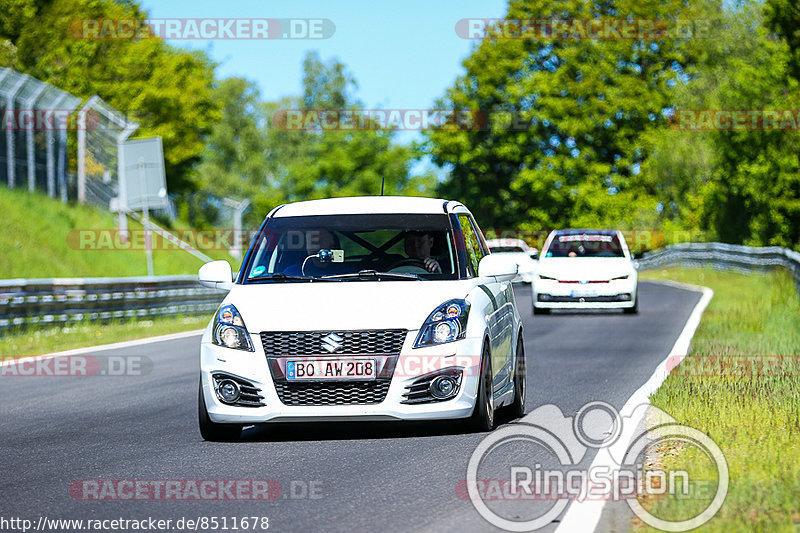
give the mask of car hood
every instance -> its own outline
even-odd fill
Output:
[[[627,258],[594,258],[568,257],[566,258],[552,258],[540,259],[537,274],[553,277],[560,280],[583,281],[601,281],[634,273],[633,263]]]
[[[469,280],[451,281],[363,281],[299,283],[292,282],[263,284],[234,285],[223,303],[232,303],[239,311],[250,333],[269,331],[353,330],[362,329],[418,329],[434,308],[450,299],[466,297],[471,285]]]

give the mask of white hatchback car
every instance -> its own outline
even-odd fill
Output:
[[[518,277],[516,281],[520,281],[526,283],[531,283],[535,280],[536,271],[538,267],[538,252],[536,248],[530,247],[523,239],[507,238],[502,238],[498,239],[488,239],[487,243],[491,252],[508,254],[518,263],[519,267]]]
[[[201,339],[199,418],[201,434],[208,440],[238,439],[244,425],[301,421],[470,419],[474,428],[486,431],[493,427],[495,409],[506,405],[517,417],[524,413],[526,379],[522,327],[510,281],[517,275],[518,265],[501,254],[491,254],[469,210],[459,202],[422,198],[388,197],[359,197],[307,201],[280,206],[270,211],[250,246],[234,282],[228,262],[215,261],[200,268],[201,283],[229,291]]]
[[[638,276],[624,237],[619,230],[601,230],[572,229],[552,231],[543,247],[535,280],[532,287],[533,314],[544,314],[555,308],[580,309],[609,308],[621,308],[627,313],[638,313]]]

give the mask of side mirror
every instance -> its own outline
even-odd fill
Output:
[[[530,249],[529,252],[529,256],[534,260],[538,260],[539,256],[539,251],[536,249]]]
[[[199,270],[199,281],[203,286],[222,290],[230,290],[233,285],[233,277],[232,270],[229,263],[223,260],[219,260],[204,264]]]
[[[518,263],[504,254],[489,254],[482,259],[479,264],[478,273],[479,277],[484,278],[494,278],[494,280],[499,282],[512,280],[517,276],[519,267]]]

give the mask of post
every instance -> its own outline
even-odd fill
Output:
[[[123,242],[127,242],[128,233],[127,220],[127,214],[128,207],[127,202],[126,179],[126,171],[123,146],[128,137],[138,128],[138,124],[134,123],[126,123],[123,129],[117,137],[117,141],[118,183],[119,187],[118,198],[118,210],[119,208],[118,222],[120,233],[120,238]]]
[[[99,97],[94,95],[79,109],[78,114],[77,149],[78,166],[77,187],[78,203],[85,203],[86,199],[86,113],[97,100]]]
[[[16,130],[19,128],[15,128],[14,130],[7,132],[6,139],[7,170],[8,184],[9,188],[15,188],[16,157],[15,150]],[[7,95],[6,108],[14,112],[15,106],[15,98],[16,94],[25,82],[28,77],[27,75],[21,75],[17,81],[12,87]]]
[[[28,187],[29,192],[32,193],[35,191],[36,181],[35,154],[34,135],[36,127],[32,126],[26,130],[27,152],[27,165]],[[26,107],[32,112],[34,112],[35,102],[47,86],[46,84],[40,82],[40,86],[36,90],[26,102]],[[35,118],[33,122],[35,123]]]
[[[86,199],[86,132],[85,107],[80,109],[78,113],[77,148],[77,195],[79,203],[85,203]]]
[[[47,165],[47,180],[48,196],[55,199],[56,193],[56,171],[54,157],[54,150],[55,138],[53,128],[48,127],[46,131],[47,147],[46,145]],[[62,93],[52,104],[52,108],[45,113],[52,116],[53,110],[58,108],[58,107],[65,98],[67,93]]]
[[[138,162],[139,178],[139,184],[143,191],[142,197],[144,202],[143,209],[143,222],[145,241],[145,247],[148,277],[154,276],[153,255],[151,236],[151,233],[149,227],[149,210],[147,190],[145,182],[145,162],[141,157]]]

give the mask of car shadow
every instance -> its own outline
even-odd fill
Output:
[[[405,421],[367,422],[301,422],[266,424],[246,427],[239,442],[346,441],[359,440],[402,439],[458,435],[483,435],[471,430],[465,421],[461,420],[415,422]],[[520,420],[500,411],[496,413],[495,429]]]

